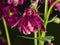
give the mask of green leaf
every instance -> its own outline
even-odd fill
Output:
[[[50,40],[52,40],[50,41],[54,40],[54,36],[47,36],[43,39],[47,41]]]

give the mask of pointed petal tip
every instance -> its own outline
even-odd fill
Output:
[[[23,29],[23,34],[26,35],[32,34],[30,33],[32,32],[28,32],[26,33]]]

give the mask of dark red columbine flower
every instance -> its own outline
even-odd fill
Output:
[[[15,24],[18,20],[20,18],[18,14],[18,10],[14,7],[12,6],[8,6],[3,3],[0,2],[0,7],[1,5],[0,9],[1,17],[2,15],[5,19],[8,26],[11,26]]]
[[[60,10],[60,2],[58,2],[57,4],[56,2],[55,9],[57,9],[59,12]]]
[[[18,14],[18,11],[15,7],[11,6],[7,6],[2,9],[3,11],[3,16],[5,19],[8,26],[11,26],[15,24],[18,20],[20,18]]]
[[[54,7],[54,9],[58,10],[59,12],[60,10],[60,2],[57,2]],[[49,4],[52,5],[52,3],[55,1],[53,0],[49,0]]]
[[[53,0],[47,0],[49,1],[48,4],[51,5],[53,5],[51,4],[55,1]]]
[[[25,0],[8,0],[8,4],[14,4],[12,5],[17,6],[18,4],[22,5],[23,4]]]
[[[18,25],[19,29],[20,32],[24,32],[22,33],[26,35],[31,33],[32,32],[36,32],[38,28],[42,30],[41,31],[45,32],[46,31],[40,19],[38,12],[35,10],[30,8],[26,8],[22,16],[19,21],[18,20],[16,24],[12,26],[12,28]]]

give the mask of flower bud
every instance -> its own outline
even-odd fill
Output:
[[[57,18],[53,21],[58,24],[60,23],[60,19],[58,18]]]

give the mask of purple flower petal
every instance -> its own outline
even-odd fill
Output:
[[[17,6],[18,4],[22,5],[23,4],[25,0],[8,0],[8,4],[14,4],[12,5]]]
[[[21,6],[23,4],[25,0],[20,0],[19,3]]]
[[[56,3],[56,4],[54,8],[58,10],[59,12],[60,10],[60,2]]]
[[[30,34],[31,32],[27,29],[29,28],[23,27],[18,29],[20,30],[19,31],[26,35]]]
[[[14,6],[17,6],[19,4],[19,0],[14,0],[13,3]]]
[[[8,0],[8,4],[12,4],[13,0]]]

